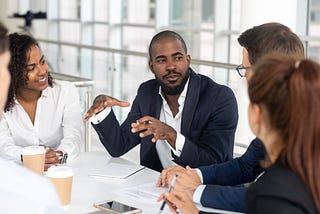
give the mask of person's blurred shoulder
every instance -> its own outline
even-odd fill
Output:
[[[0,189],[1,211],[5,213],[62,213],[60,202],[53,185],[46,177],[38,175],[28,170],[22,166],[10,160],[0,158],[0,167],[2,174],[0,177]]]

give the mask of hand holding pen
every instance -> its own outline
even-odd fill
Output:
[[[178,191],[174,189],[169,193],[165,193],[164,195],[167,201],[167,204],[171,212],[177,214],[198,214],[199,212],[198,208],[196,206],[193,202],[192,198],[193,196],[190,191]]]
[[[176,173],[175,176],[174,176],[168,189],[168,192],[171,192],[173,190],[176,180],[178,176]],[[164,208],[166,203],[166,199],[164,199],[160,208],[159,214],[162,212]]]

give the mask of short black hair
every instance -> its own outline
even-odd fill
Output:
[[[151,61],[152,55],[151,57],[152,47],[154,44],[154,43],[161,39],[166,38],[173,38],[177,39],[181,42],[182,46],[185,51],[186,54],[187,52],[187,47],[185,42],[183,38],[177,33],[173,31],[168,30],[162,31],[156,34],[152,39],[149,46],[149,58]]]

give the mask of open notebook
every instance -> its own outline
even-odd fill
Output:
[[[130,176],[134,174],[143,169],[145,167],[137,164],[133,164],[113,163],[109,163],[102,168],[95,169],[90,172],[89,175],[90,177],[99,178],[104,178],[109,179],[107,178],[114,179],[125,179]]]

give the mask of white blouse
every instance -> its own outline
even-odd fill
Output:
[[[33,125],[28,115],[16,99],[13,109],[4,113],[0,123],[0,149],[1,155],[6,156],[19,160],[23,147],[33,145],[43,144],[55,150],[60,150],[68,153],[68,161],[73,159],[79,154],[83,139],[83,124],[78,91],[74,85],[68,82],[55,80],[53,87],[49,87],[43,91],[41,97],[38,99],[34,123]]]

